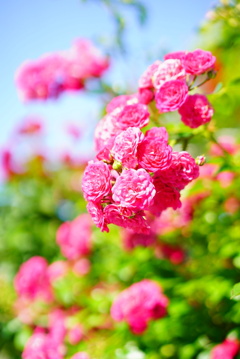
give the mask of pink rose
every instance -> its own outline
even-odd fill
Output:
[[[90,253],[92,245],[91,242],[92,228],[92,222],[90,216],[87,214],[82,214],[72,221],[63,223],[57,230],[57,242],[61,249],[61,251],[65,257],[71,260],[77,259],[82,256],[87,255]]]
[[[186,52],[187,51],[179,51],[175,52],[169,53],[164,56],[164,60],[172,59],[176,59],[183,60],[185,58]]]
[[[52,292],[49,279],[48,272],[48,264],[44,257],[36,256],[31,258],[22,264],[15,278],[14,283],[15,289],[19,296],[30,299],[34,300],[35,299],[42,299],[48,301],[52,299]]]
[[[153,76],[159,67],[161,63],[161,61],[157,60],[154,63],[149,66],[141,76],[139,80],[139,88],[151,88],[153,87],[153,83],[152,82]]]
[[[130,208],[136,210],[140,210],[147,209],[151,204],[156,191],[152,182],[150,175],[143,169],[134,170],[134,169],[123,170],[123,171],[116,181],[112,189],[113,196],[113,200],[118,204],[123,207]]]
[[[131,127],[126,130],[122,132],[118,135],[116,137],[111,152],[114,159],[122,163],[122,166],[128,168],[134,168],[136,167],[138,163],[137,156],[137,151],[138,145],[142,140],[144,136],[140,129],[136,127]]]
[[[212,55],[211,52],[202,50],[198,49],[192,52],[188,52],[185,56],[183,60],[183,64],[187,73],[194,75],[199,75],[205,73],[205,72],[210,70],[214,67],[216,60],[215,56]]]
[[[109,230],[105,221],[104,215],[103,214],[103,210],[100,204],[89,201],[87,205],[87,209],[92,218],[93,221],[97,227],[101,229],[102,232],[109,232]]]
[[[181,61],[177,59],[168,59],[161,63],[156,71],[153,76],[153,85],[155,89],[159,89],[166,81],[175,80],[184,80],[186,76],[186,73]]]
[[[134,104],[128,105],[126,105],[117,113],[115,114],[115,118],[116,124],[119,129],[124,130],[128,129],[130,127],[137,127],[141,128],[147,125],[149,121],[149,118],[150,114],[146,105],[138,103]]]
[[[27,342],[27,343],[22,354],[22,358],[25,359],[37,359],[41,358],[48,359],[63,359],[62,346],[55,342],[49,335],[44,333],[44,332],[41,328],[37,328]]]
[[[108,104],[106,108],[107,113],[111,113],[113,111],[117,108],[120,108],[128,104],[133,103],[137,103],[138,101],[138,99],[136,95],[134,94],[132,95],[121,95],[113,98]]]
[[[82,187],[84,198],[88,201],[99,202],[104,197],[108,195],[111,190],[110,177],[110,171],[108,165],[103,162],[99,161],[96,162],[90,161],[84,172],[82,180]]]
[[[184,81],[180,80],[172,80],[164,83],[157,91],[155,95],[156,102],[156,106],[160,112],[166,112],[173,111],[177,110],[182,106],[186,99],[188,94],[188,87]]]
[[[161,318],[165,316],[167,312],[166,311],[168,304],[168,298],[164,296],[159,285],[153,281],[146,279],[139,282],[135,283],[121,293],[119,295],[115,300],[111,308],[111,315],[115,321],[125,321],[129,324],[131,331],[135,334],[142,334],[147,328],[149,320],[155,320]]]
[[[140,233],[149,234],[150,230],[150,228],[147,222],[143,211],[139,211],[135,214],[131,209],[117,206],[118,205],[111,204],[107,205],[104,209],[104,215],[105,221],[109,224],[114,224],[121,227],[131,229],[137,233]]]
[[[191,128],[196,128],[206,123],[210,122],[211,119],[213,115],[213,109],[212,107],[205,96],[200,94],[197,94],[193,95],[189,95],[183,105],[179,108],[179,112],[181,116],[181,119],[183,123]]]
[[[151,129],[146,132],[145,137],[150,138],[156,138],[160,139],[163,143],[167,144],[168,142],[168,135],[167,131],[165,127],[152,127]]]
[[[172,152],[172,160],[171,165],[168,169],[158,172],[159,178],[161,178],[161,181],[179,190],[183,189],[186,185],[199,176],[199,166],[195,162],[194,158],[186,151],[180,152]]]
[[[139,103],[145,104],[147,105],[152,101],[154,100],[154,93],[152,88],[139,88],[138,93],[138,99]]]
[[[170,207],[176,210],[176,209],[181,207],[180,194],[178,190],[170,185],[166,184],[161,181],[161,174],[155,173],[154,177],[153,178],[153,182],[156,189],[156,194],[153,200],[153,202],[149,209],[150,212],[156,216],[160,216],[163,210],[164,210]]]
[[[225,339],[224,342],[214,347],[211,353],[211,359],[233,359],[239,352],[239,343],[237,340],[233,339]]]
[[[109,147],[110,140],[114,138],[120,131],[120,130],[116,125],[116,119],[114,115],[115,114],[108,114],[100,120],[96,127],[94,135],[95,148],[97,152],[101,151],[105,146]]]
[[[168,145],[166,143],[161,137],[154,137],[148,134],[143,141],[139,144],[138,149],[138,157],[139,165],[146,170],[151,172],[155,172],[161,169],[167,169],[171,165],[172,155],[172,148]],[[156,131],[156,135],[157,133],[159,131]]]

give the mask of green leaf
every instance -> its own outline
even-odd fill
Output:
[[[240,282],[236,284],[235,284],[231,292],[231,299],[233,299],[239,296],[240,296]]]

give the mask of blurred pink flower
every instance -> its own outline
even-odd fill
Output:
[[[233,339],[225,339],[223,343],[219,344],[213,348],[213,349],[211,353],[211,359],[233,359],[239,351],[239,343],[237,340]]]
[[[163,317],[167,314],[168,298],[163,294],[159,285],[153,281],[146,279],[139,282],[135,283],[118,295],[111,307],[111,314],[114,320],[119,321],[125,321],[129,324],[131,331],[135,334],[142,334],[147,328],[149,320],[155,320]]]
[[[82,214],[72,221],[63,223],[58,229],[56,237],[58,245],[59,245],[64,256],[70,260],[74,260],[89,254],[91,250],[92,244],[91,238],[92,234],[92,224],[91,217],[87,214]]]
[[[48,264],[44,257],[36,256],[29,259],[29,260],[22,264],[14,280],[14,285],[17,292],[19,296],[27,298],[34,300],[35,299],[41,299],[46,301],[50,301],[53,297],[50,283],[48,273]]]
[[[82,326],[78,324],[75,325],[75,326],[70,329],[69,328],[68,335],[68,340],[71,345],[75,345],[77,344],[83,339],[84,335]]]

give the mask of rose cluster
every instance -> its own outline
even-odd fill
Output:
[[[201,80],[205,76],[204,82],[214,76],[214,67],[216,59],[210,52],[199,49],[191,52],[185,52],[181,51],[165,55],[163,63],[158,60],[148,67],[139,80],[138,96],[141,102],[147,104],[154,100],[156,101],[156,107],[160,113],[178,110],[181,117],[182,122],[186,125],[192,128],[196,128],[210,121],[213,115],[213,109],[205,96],[201,94],[197,94],[189,95],[189,91],[196,85],[196,87],[201,85],[198,80],[199,75]]]
[[[167,314],[168,298],[163,294],[160,286],[152,280],[145,279],[140,282],[135,283],[128,288],[123,291],[115,300],[111,308],[111,314],[114,320],[119,321],[125,321],[129,324],[131,331],[135,334],[142,334],[147,328],[149,321],[159,319],[163,317]]]
[[[146,70],[139,80],[139,90],[137,94],[116,96],[106,107],[106,114],[97,125],[95,132],[95,145],[97,153],[95,161],[89,162],[82,179],[82,186],[84,197],[88,203],[87,208],[92,217],[95,224],[103,231],[108,231],[108,223],[131,229],[138,233],[149,233],[149,226],[146,220],[145,210],[158,217],[166,208],[178,209],[181,205],[180,198],[180,191],[199,175],[199,168],[190,154],[185,151],[178,152],[173,150],[168,141],[168,133],[164,127],[151,127],[152,112],[156,106],[160,113],[178,110],[182,117],[182,121],[191,128],[195,128],[210,121],[213,114],[213,110],[206,97],[200,94],[188,95],[199,74],[208,80],[211,76],[216,59],[209,51],[197,50],[192,52],[179,52],[166,55],[163,62],[157,61]],[[142,129],[147,126],[151,129],[143,133]],[[147,107],[151,101],[151,108]]]
[[[99,151],[95,161],[90,161],[85,170],[82,181],[83,194],[88,203],[87,208],[92,217],[95,224],[103,231],[108,231],[108,224],[112,223],[125,228],[129,228],[139,233],[148,233],[150,228],[145,216],[145,209],[158,217],[164,210],[170,207],[176,209],[181,206],[180,197],[180,191],[189,183],[199,175],[199,168],[189,153],[185,151],[179,152],[173,151],[168,142],[168,134],[164,127],[154,127],[147,131],[144,135],[138,127],[130,127],[126,126],[124,130],[120,131],[116,136],[98,146]],[[134,117],[142,116],[142,112],[138,113],[136,107],[127,117],[128,122],[134,123]],[[120,111],[124,112],[128,108],[136,105],[125,105]],[[123,113],[118,120],[123,122],[126,118]],[[139,104],[135,106],[145,106]],[[116,122],[117,127],[120,122]]]
[[[21,98],[25,101],[29,101],[35,99],[40,99],[45,100],[51,98],[56,98],[62,93],[69,90],[79,90],[85,87],[86,79],[100,77],[109,66],[109,62],[108,58],[102,55],[91,43],[91,42],[84,39],[78,39],[69,50],[52,54],[48,54],[35,61],[28,61],[22,64],[16,74],[16,82]]]

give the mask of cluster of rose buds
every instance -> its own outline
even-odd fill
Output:
[[[153,281],[145,279],[140,282],[135,283],[128,288],[123,291],[116,299],[113,304],[111,308],[111,314],[114,320],[119,321],[125,321],[129,324],[131,331],[135,334],[142,334],[147,328],[149,321],[159,319],[163,317],[167,314],[168,298],[163,294],[159,285]]]
[[[240,347],[239,342],[235,339],[225,339],[224,342],[214,347],[211,353],[211,359],[233,359],[239,353]]]
[[[16,82],[21,98],[25,101],[36,99],[41,99],[43,100],[51,98],[53,99],[58,97],[62,92],[70,90],[79,90],[84,88],[86,79],[100,77],[109,66],[109,62],[108,58],[104,56],[88,41],[84,39],[80,39],[75,42],[70,50],[53,54],[48,54],[37,60],[33,61],[28,61],[21,65],[16,74]]]

